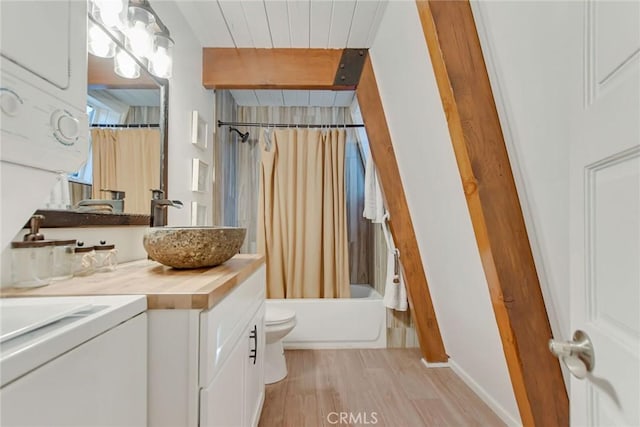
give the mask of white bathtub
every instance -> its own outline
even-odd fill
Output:
[[[368,285],[351,284],[351,299],[268,299],[266,305],[296,311],[297,325],[293,330],[283,341],[285,349],[322,349],[345,348],[386,348],[386,310],[383,304],[381,295]]]

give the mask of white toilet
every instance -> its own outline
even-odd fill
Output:
[[[265,372],[265,384],[269,384],[277,382],[285,378],[287,374],[287,370],[283,347],[282,340],[296,325],[295,312],[274,307],[267,302],[265,312],[265,339],[266,343],[265,350],[264,366]]]

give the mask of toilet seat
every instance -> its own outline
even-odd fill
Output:
[[[286,310],[272,307],[267,307],[265,313],[265,325],[270,326],[283,324],[288,322],[295,318],[295,312],[290,310]]]

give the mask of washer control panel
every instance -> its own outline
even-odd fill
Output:
[[[0,145],[0,159],[4,161],[56,172],[74,172],[86,161],[88,150],[88,124],[86,112],[77,110],[48,93],[26,83],[3,70],[0,82],[0,137],[2,141]]]

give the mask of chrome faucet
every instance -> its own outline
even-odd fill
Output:
[[[150,227],[161,227],[166,225],[165,220],[165,215],[164,208],[169,207],[169,206],[179,208],[179,209],[183,207],[183,203],[178,200],[170,200],[162,198],[164,195],[164,191],[155,189],[157,190],[152,190],[151,210],[150,217]]]

